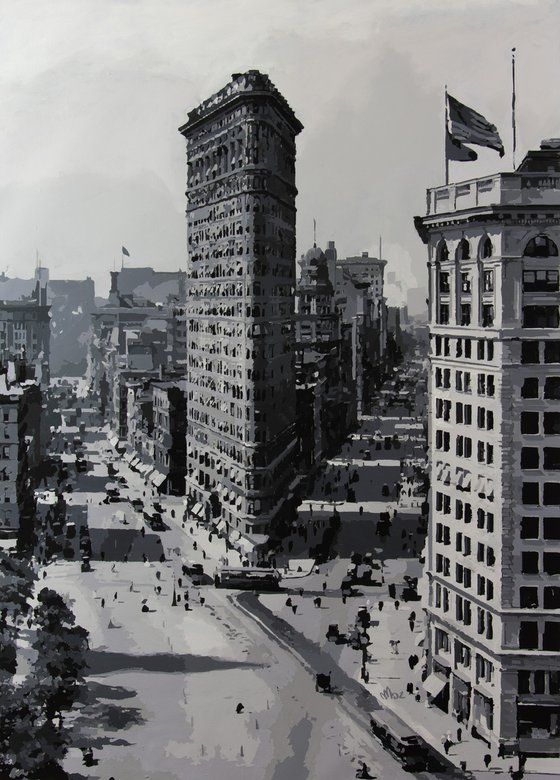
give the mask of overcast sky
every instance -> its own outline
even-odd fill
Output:
[[[94,278],[99,295],[107,292],[112,263],[119,265],[121,244],[131,252],[130,264],[171,270],[185,267],[185,147],[177,129],[195,105],[228,82],[231,73],[256,68],[268,74],[290,103],[305,127],[298,139],[298,255],[312,245],[314,216],[320,245],[334,238],[341,257],[367,250],[377,255],[380,233],[389,267],[402,281],[424,283],[426,252],[413,228],[413,215],[425,212],[425,188],[443,183],[443,89],[446,82],[450,93],[482,113],[499,127],[507,152],[503,160],[490,150],[480,150],[478,163],[451,163],[451,179],[460,180],[511,168],[511,46],[517,46],[519,157],[546,137],[560,136],[560,3],[552,0],[273,0],[4,0],[0,5],[0,268],[11,276],[31,276],[37,251],[54,278]]]

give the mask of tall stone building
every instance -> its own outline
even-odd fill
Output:
[[[243,534],[265,534],[279,512],[293,477],[294,452],[296,447],[293,329],[295,273],[295,137],[303,127],[284,98],[263,73],[253,71],[233,75],[231,82],[189,114],[187,123],[179,129],[187,144],[188,171],[187,186],[188,261],[185,318],[188,337],[187,383],[188,387],[187,460],[187,493],[206,508],[206,515]]]
[[[560,746],[560,511],[560,141],[548,141],[537,151],[529,152],[517,170],[428,190],[428,214],[415,222],[428,251],[429,265],[431,513],[426,560],[429,580],[428,677],[425,684],[435,703],[459,716],[488,741],[509,751],[535,754],[558,753]]]

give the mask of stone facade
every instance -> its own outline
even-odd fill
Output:
[[[426,560],[429,582],[428,688],[435,694],[435,702],[458,715],[485,738],[507,750],[538,754],[557,753],[560,748],[560,429],[560,261],[560,143],[543,143],[539,151],[530,152],[516,171],[428,190],[428,214],[415,223],[428,248],[430,341],[430,443],[431,477],[430,522]]]
[[[294,475],[296,399],[294,367],[295,209],[295,137],[303,128],[286,101],[263,73],[234,74],[229,84],[189,114],[187,123],[179,129],[186,140],[188,165],[187,194],[188,271],[184,315],[188,337],[187,491],[193,500],[212,506],[212,516],[225,522],[227,529],[247,534],[266,534],[280,511]]]

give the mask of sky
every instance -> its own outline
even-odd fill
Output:
[[[517,48],[517,161],[544,138],[560,136],[560,4],[555,0],[205,0],[6,0],[0,6],[0,272],[22,277],[32,276],[37,254],[53,278],[94,278],[99,296],[108,292],[110,269],[121,264],[121,245],[130,251],[129,265],[150,265],[159,270],[185,269],[187,262],[185,212],[186,157],[184,140],[177,131],[191,109],[228,82],[232,73],[255,68],[268,74],[305,126],[297,141],[297,232],[298,256],[313,244],[313,218],[317,220],[317,243],[321,246],[334,239],[341,257],[367,251],[377,257],[380,234],[387,266],[404,288],[425,285],[426,253],[413,227],[413,215],[425,213],[425,188],[444,184],[444,88],[497,125],[507,150],[503,160],[492,150],[480,149],[477,163],[450,163],[451,180],[464,180],[511,168],[511,47]],[[396,286],[389,290],[389,303],[398,303],[400,293]]]

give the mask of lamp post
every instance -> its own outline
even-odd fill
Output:
[[[172,606],[176,606],[177,604],[176,583],[175,570],[173,573],[173,589]]]

